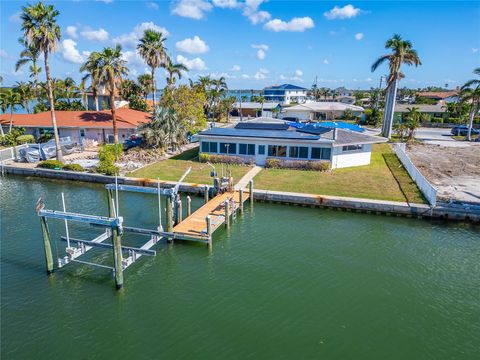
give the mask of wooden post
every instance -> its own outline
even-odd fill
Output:
[[[207,202],[208,204],[209,198],[208,190],[209,190],[207,185],[205,185],[204,190],[204,201],[205,205]]]
[[[206,218],[207,233],[208,237],[208,246],[211,247],[212,245],[212,235],[211,218],[209,214]]]
[[[249,192],[250,200],[250,204],[253,205],[253,199],[254,201],[253,192],[253,184],[254,186],[253,180],[250,180],[249,183]]]
[[[225,202],[225,224],[226,228],[229,228],[230,224],[230,204],[228,198]]]
[[[182,205],[182,201],[180,198],[177,203],[177,224],[178,224],[183,221]]]
[[[121,246],[121,237],[117,227],[112,228],[112,238],[114,254],[115,272],[115,281],[116,289],[121,289],[123,286],[123,273],[122,264],[123,256]]]
[[[191,200],[190,196],[187,196],[186,201],[187,199],[187,216],[188,218],[191,214]]]
[[[109,214],[108,212],[109,217],[113,218],[115,215],[115,210],[113,207],[113,203],[112,201],[113,197],[112,190],[107,190],[108,200],[108,208]]]
[[[243,213],[243,208],[244,196],[243,189],[239,189],[239,201],[240,205],[239,207],[240,213]]]
[[[42,216],[41,219],[41,224],[43,237],[45,254],[47,272],[47,276],[48,275],[52,274],[54,270],[53,259],[50,241],[50,236],[47,222],[46,218]]]
[[[172,232],[173,230],[172,208],[172,195],[169,195],[167,198],[167,206],[166,210],[167,214],[167,232]]]

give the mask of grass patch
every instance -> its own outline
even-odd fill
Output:
[[[371,163],[366,166],[354,167],[334,170],[330,172],[322,172],[280,169],[263,169],[255,178],[255,187],[260,189],[295,192],[371,199],[425,203],[424,197],[399,162],[389,144],[374,144],[372,152]]]
[[[164,180],[165,181],[177,181],[189,167],[193,167],[191,173],[186,177],[185,182],[201,184],[212,184],[213,180],[210,176],[211,168],[209,165],[198,162],[198,148],[194,148],[186,151],[169,159],[152,164],[126,175],[130,177],[148,178]],[[252,168],[248,166],[243,166],[229,165],[234,181],[237,182]],[[221,172],[221,164],[217,164],[216,167],[219,176]],[[224,166],[224,170],[228,167]]]

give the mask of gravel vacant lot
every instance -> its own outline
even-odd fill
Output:
[[[408,146],[407,151],[412,160],[417,167],[438,190],[438,197],[442,200],[454,200],[458,201],[480,203],[480,144],[471,144],[467,147],[448,147],[435,145],[417,144]]]

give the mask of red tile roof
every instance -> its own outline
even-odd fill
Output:
[[[106,111],[55,111],[56,117],[57,127],[106,128],[112,128],[112,116],[110,110]],[[117,126],[119,129],[126,128],[135,128],[139,125],[150,121],[150,114],[135,110],[122,108],[117,110]],[[52,127],[51,116],[49,111],[35,114],[13,114],[13,125],[19,127]],[[0,125],[8,126],[10,122],[10,113],[0,115]]]
[[[447,98],[451,96],[456,96],[458,93],[455,91],[449,91],[447,92],[421,92],[417,93],[417,96],[432,98],[443,99]]]

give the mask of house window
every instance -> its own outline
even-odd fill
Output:
[[[268,156],[281,157],[286,157],[287,153],[287,148],[286,146],[274,145],[269,145],[268,148]]]
[[[219,152],[223,154],[236,154],[236,143],[220,143],[220,147]]]
[[[289,157],[294,158],[304,158],[304,159],[308,158],[308,147],[302,147],[294,146],[290,146],[289,151],[290,149],[289,156]]]
[[[239,144],[239,154],[244,155],[255,155],[255,145],[253,144]]]
[[[324,148],[312,147],[311,154],[311,159],[322,160],[330,160],[331,154],[331,149],[329,148]]]
[[[85,129],[80,129],[80,136],[83,137],[85,136]]]
[[[215,142],[206,142],[202,141],[201,146],[202,146],[201,150],[205,153],[217,153],[217,143]]]
[[[259,145],[258,148],[258,154],[261,155],[265,155],[265,145]]]
[[[355,151],[362,150],[362,145],[347,145],[349,146],[344,146],[342,147],[342,151],[345,152]]]

